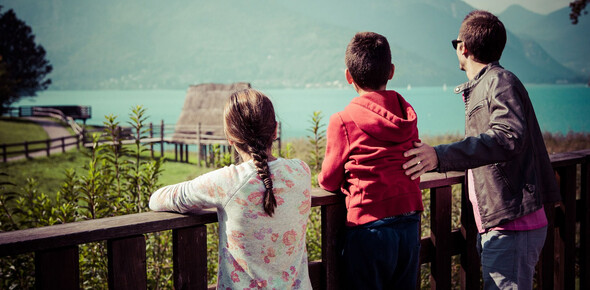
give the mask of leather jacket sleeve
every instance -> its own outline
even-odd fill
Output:
[[[505,80],[498,80],[503,78],[501,73],[482,82],[470,92],[464,92],[470,95],[466,104],[466,138],[458,142],[436,146],[435,148],[439,161],[438,171],[443,172],[457,170],[464,170],[494,163],[509,161],[526,149],[529,142],[525,108],[522,101],[522,95],[527,93],[522,86],[515,85]]]

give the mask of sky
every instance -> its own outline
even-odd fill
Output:
[[[564,7],[568,7],[570,2],[574,0],[462,0],[465,2],[478,9],[487,10],[495,14],[503,12],[509,6],[514,4],[518,4],[524,7],[529,10],[543,15],[548,14]]]

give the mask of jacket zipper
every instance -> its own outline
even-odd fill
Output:
[[[468,113],[468,117],[470,117],[477,111],[484,106],[482,105],[484,104],[480,103],[478,104]]]

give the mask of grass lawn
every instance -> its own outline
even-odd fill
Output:
[[[47,140],[49,137],[43,128],[34,122],[25,119],[1,117],[0,120],[0,144],[5,144],[22,143],[26,141],[36,141]],[[10,152],[23,151],[24,147],[19,146],[17,147],[8,147],[7,151],[11,156]],[[29,149],[35,150],[45,148],[46,144],[35,144],[29,146]]]
[[[2,180],[12,181],[19,189],[27,184],[27,178],[33,178],[37,180],[39,192],[53,196],[61,187],[64,181],[66,169],[72,169],[79,175],[87,174],[83,166],[90,160],[82,152],[75,150],[62,154],[57,154],[47,157],[43,157],[6,163],[0,163],[0,172],[10,175]],[[171,161],[166,161],[163,165],[163,172],[160,178],[160,184],[165,185],[181,182],[192,179],[213,169],[200,167],[193,163],[189,164]]]
[[[27,184],[27,178],[34,178],[38,183],[38,191],[53,196],[61,187],[64,181],[66,169],[72,169],[79,175],[87,174],[83,166],[90,160],[81,151],[73,150],[65,153],[54,154],[48,157],[42,157],[26,160],[22,160],[6,163],[0,163],[0,172],[10,175],[1,179],[13,182],[19,189]],[[0,120],[0,144],[21,143],[25,141],[35,141],[48,139],[48,136],[42,127],[34,122],[23,119],[2,117]],[[171,161],[166,161],[163,165],[163,172],[160,178],[160,184],[165,185],[181,182],[192,179],[202,174],[212,170],[213,169],[196,166],[196,157],[190,156],[193,157],[190,164]],[[166,152],[165,157],[174,159],[174,152]],[[12,148],[12,151],[20,151],[25,148]],[[45,144],[39,144],[43,149]]]

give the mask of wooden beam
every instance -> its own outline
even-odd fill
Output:
[[[174,284],[175,289],[207,289],[207,232],[205,224],[193,227],[184,228],[173,230],[173,262]]]
[[[68,247],[39,251],[35,252],[35,283],[37,289],[80,289],[79,257],[78,246],[70,246]]]
[[[118,239],[108,240],[107,244],[108,254],[108,279],[109,289],[115,290],[120,289],[147,289],[147,275],[146,252],[146,244],[144,234],[130,237]]]

